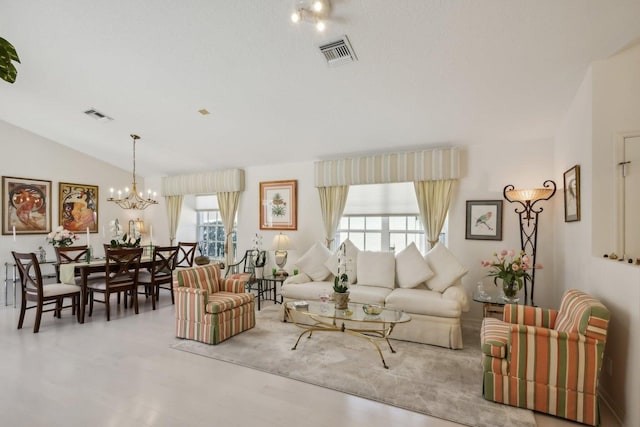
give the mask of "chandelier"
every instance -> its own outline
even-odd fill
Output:
[[[110,188],[110,196],[107,201],[113,202],[123,209],[134,209],[141,210],[145,209],[150,205],[159,203],[154,199],[157,193],[148,190],[146,200],[143,196],[143,193],[137,191],[136,177],[135,148],[136,141],[141,138],[137,135],[131,134],[133,141],[133,182],[131,192],[128,187],[124,189],[124,193],[120,190],[117,191],[117,198],[114,197],[114,189]]]

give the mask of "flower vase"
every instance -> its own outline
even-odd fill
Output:
[[[340,293],[334,292],[334,296],[335,308],[339,310],[344,310],[348,309],[349,295],[349,293]]]
[[[519,290],[519,286],[517,280],[509,281],[503,281],[503,294],[504,292],[503,299],[508,303],[517,303],[519,300],[518,294]]]

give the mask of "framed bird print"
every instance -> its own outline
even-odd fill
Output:
[[[502,214],[503,200],[473,200],[466,202],[466,233],[465,238],[471,240],[502,240]]]

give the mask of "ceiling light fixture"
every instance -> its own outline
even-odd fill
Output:
[[[330,13],[331,5],[329,0],[298,0],[296,3],[296,10],[291,15],[291,21],[294,23],[298,23],[302,21],[313,23],[319,32],[323,32],[326,28],[326,23],[325,21]]]
[[[123,209],[133,209],[142,210],[153,204],[159,203],[151,197],[153,196],[155,199],[156,193],[148,190],[146,200],[143,196],[142,192],[138,193],[137,190],[136,176],[135,147],[136,141],[141,138],[137,135],[131,134],[133,141],[133,180],[131,192],[130,193],[128,188],[125,188],[124,193],[120,190],[117,191],[117,198],[114,198],[114,189],[110,188],[110,196],[106,201],[114,202]]]

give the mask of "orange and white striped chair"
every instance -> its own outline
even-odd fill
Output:
[[[217,344],[231,337],[255,326],[255,311],[254,294],[245,292],[245,281],[241,279],[223,279],[218,264],[209,264],[207,265],[178,269],[173,286],[175,295],[176,317],[176,336],[211,344]]]
[[[602,363],[610,314],[607,308],[598,300],[579,290],[569,290],[564,294],[559,311],[520,305],[506,305],[502,321],[494,318],[484,318],[481,334],[483,373],[483,396],[488,400],[542,412],[591,425],[599,425],[599,415],[597,390]]]

